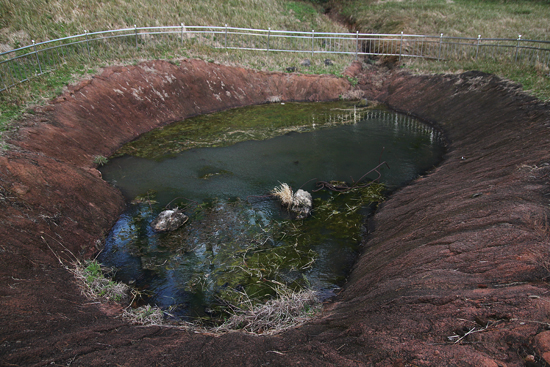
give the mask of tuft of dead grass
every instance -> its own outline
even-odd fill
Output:
[[[216,332],[224,332],[238,330],[256,334],[275,334],[280,332],[300,325],[317,315],[321,309],[321,304],[318,299],[315,291],[309,289],[300,291],[294,291],[285,286],[279,286],[276,290],[277,294],[276,298],[270,300],[263,304],[256,305],[250,300],[246,294],[243,294],[245,300],[238,306],[232,306],[234,312],[227,321],[216,329]]]
[[[111,301],[126,304],[130,302],[131,298],[131,287],[122,282],[116,282],[105,277],[103,273],[104,269],[96,260],[89,260],[91,261],[77,262],[74,267],[69,269],[74,275],[84,294],[87,298],[94,299],[101,299],[105,301]]]
[[[285,206],[290,207],[293,203],[293,192],[289,185],[285,183],[281,183],[281,184],[273,189],[271,193],[274,196],[278,199],[279,199],[283,206]]]
[[[123,312],[122,317],[127,320],[134,324],[145,325],[164,325],[164,312],[161,308],[157,306],[146,305],[141,307],[135,308],[128,308]]]

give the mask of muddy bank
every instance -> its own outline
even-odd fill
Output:
[[[538,361],[550,348],[550,336],[546,330],[549,301],[547,281],[549,233],[546,218],[550,164],[549,141],[550,107],[522,94],[517,88],[490,75],[468,73],[456,76],[417,77],[398,73],[388,74],[356,65],[348,71],[359,78],[359,87],[372,99],[378,99],[396,109],[442,126],[452,142],[444,164],[393,195],[374,216],[374,228],[344,290],[333,304],[327,304],[323,316],[312,323],[276,336],[257,337],[235,333],[218,337],[169,328],[132,326],[115,317],[117,310],[85,300],[55,255],[68,262],[70,251],[82,259],[90,255],[123,208],[122,196],[101,180],[93,165],[93,156],[108,155],[143,132],[192,115],[269,101],[334,99],[347,92],[349,83],[332,77],[258,73],[197,61],[184,61],[180,67],[163,61],[105,70],[103,74],[72,88],[49,106],[38,109],[11,143],[14,148],[0,158],[0,274],[2,306],[0,310],[0,361],[6,365],[182,365],[200,366],[233,365],[389,366],[430,365],[521,366],[527,357]]]

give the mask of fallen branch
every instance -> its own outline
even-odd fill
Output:
[[[389,169],[389,166],[386,161],[380,163],[375,167],[363,175],[358,181],[354,181],[354,182],[350,187],[347,183],[343,182],[333,183],[335,182],[319,181],[317,183],[317,189],[312,190],[312,192],[317,192],[323,189],[338,192],[346,192],[355,189],[361,188],[365,188],[377,182],[381,178],[381,174],[378,169],[384,165],[386,165]],[[365,184],[360,184],[370,173],[375,172],[379,175],[377,178]]]

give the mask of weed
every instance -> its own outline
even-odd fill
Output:
[[[72,271],[77,279],[82,284],[83,293],[88,297],[94,299],[102,299],[119,303],[129,303],[131,290],[129,286],[120,282],[116,282],[106,278],[101,264],[94,260],[90,260],[92,261],[78,262]]]
[[[350,83],[354,88],[358,83],[358,79],[354,77],[352,77],[346,76],[346,78]]]
[[[95,157],[94,155],[93,163],[96,165],[102,166],[108,163],[108,158],[107,158],[104,156],[100,155],[96,155]]]

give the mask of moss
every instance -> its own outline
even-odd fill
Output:
[[[194,117],[145,134],[137,140],[126,145],[115,153],[114,157],[128,155],[144,158],[159,160],[171,157],[183,151],[195,148],[228,146],[242,141],[253,140],[262,140],[281,135],[294,131],[305,132],[320,128],[333,126],[337,123],[346,123],[345,119],[336,123],[334,119],[330,119],[338,115],[342,115],[344,109],[353,109],[355,102],[340,102],[306,103],[277,103],[254,106],[243,109],[234,109],[222,112]]]

